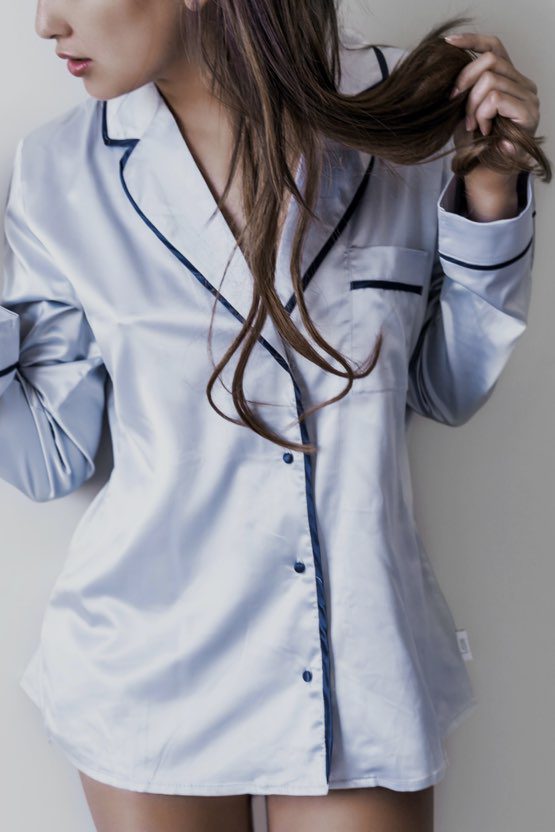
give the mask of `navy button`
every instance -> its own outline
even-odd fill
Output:
[[[286,452],[283,454],[283,458],[284,462],[288,463],[292,463],[293,461],[293,457],[292,453],[288,452]]]
[[[297,561],[294,566],[296,572],[300,573],[305,571],[305,564],[301,562]]]
[[[312,677],[312,675],[311,671],[307,670],[305,670],[302,675],[303,675],[303,679],[308,682],[311,681]]]

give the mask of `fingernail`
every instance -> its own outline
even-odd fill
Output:
[[[466,126],[466,130],[468,131],[472,130],[472,125],[471,118],[470,116],[466,116],[465,119]]]
[[[451,99],[455,97],[459,94],[460,91],[458,87],[454,87],[449,96]]]
[[[459,39],[463,36],[459,34],[452,34],[454,35],[449,35],[444,37],[444,39],[449,41]]]

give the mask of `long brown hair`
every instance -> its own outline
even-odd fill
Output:
[[[450,100],[449,94],[457,76],[473,55],[442,40],[451,29],[473,22],[469,17],[453,17],[430,30],[410,53],[406,54],[383,82],[351,96],[337,92],[340,81],[340,33],[334,0],[211,0],[186,12],[186,32],[182,33],[184,47],[194,50],[209,73],[212,93],[229,108],[233,120],[235,140],[229,177],[217,205],[220,211],[238,166],[242,172],[243,202],[247,223],[237,237],[254,279],[252,304],[242,329],[214,368],[205,390],[211,405],[224,419],[246,426],[278,445],[312,454],[316,446],[292,442],[273,432],[250,407],[243,390],[244,369],[268,314],[285,342],[324,370],[349,379],[340,394],[299,414],[299,419],[347,395],[355,379],[371,373],[381,350],[382,335],[378,334],[371,355],[361,370],[354,370],[341,353],[323,339],[311,321],[303,296],[300,258],[308,221],[314,217],[315,198],[322,171],[322,138],[326,136],[395,164],[412,165],[447,155],[445,147],[465,113],[467,93]],[[497,116],[487,137],[478,134],[470,144],[460,148],[452,161],[452,171],[462,177],[480,161],[504,173],[515,169],[515,160],[502,149],[501,140],[508,139],[529,155],[530,165],[522,168],[551,181],[551,167],[539,145],[545,139],[532,137],[507,118]],[[316,343],[346,369],[338,370],[318,353],[295,326],[275,291],[274,284],[280,216],[288,193],[299,203],[299,219],[293,240],[290,267],[295,297],[304,326]],[[233,418],[218,409],[210,393],[222,370],[243,341],[232,383],[232,398],[240,419]],[[297,188],[289,157],[304,158],[306,195]],[[216,298],[210,323],[209,340],[211,335]]]

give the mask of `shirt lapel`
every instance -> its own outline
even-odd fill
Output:
[[[224,216],[216,207],[215,199],[188,146],[171,111],[153,81],[120,96],[103,102],[102,128],[104,143],[121,153],[120,168],[121,184],[132,206],[150,229],[183,265],[185,275],[198,282],[199,290],[207,290],[215,294],[219,287],[227,260],[232,257],[221,287],[220,300],[241,325],[248,314],[252,298],[252,274]],[[323,176],[315,208],[316,220],[310,220],[304,247],[301,273],[304,285],[313,277],[326,254],[339,236],[362,194],[374,159],[369,154],[348,148],[327,138],[325,144]],[[293,237],[298,217],[298,205],[291,198],[277,254],[275,283],[277,294],[292,316],[297,314],[289,265]],[[284,367],[288,368],[287,354],[279,332],[268,316],[259,340]],[[304,193],[304,167],[302,159],[296,174],[297,187]]]

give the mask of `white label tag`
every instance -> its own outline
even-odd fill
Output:
[[[471,660],[473,658],[471,653],[468,635],[466,630],[457,630],[456,633],[460,652],[464,660],[467,661]]]

